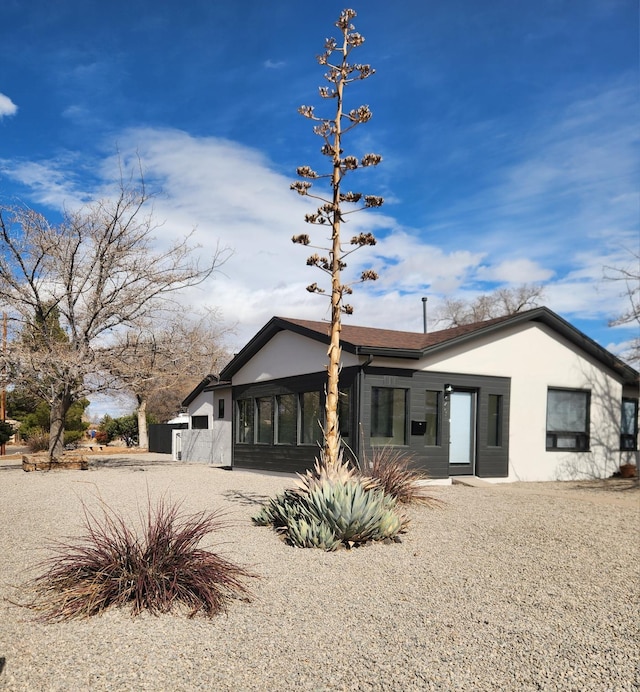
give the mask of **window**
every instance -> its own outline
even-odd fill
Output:
[[[402,389],[378,387],[372,387],[371,416],[371,445],[406,445],[406,390]]]
[[[440,423],[441,395],[441,391],[426,391],[425,412],[425,420],[426,426],[424,440],[426,446],[440,446]]]
[[[547,403],[547,422],[546,449],[562,451],[587,451],[589,447],[589,426],[590,392],[582,390],[549,389]]]
[[[237,423],[237,442],[241,444],[252,444],[254,441],[254,407],[252,399],[243,399],[237,401]]]
[[[305,392],[300,395],[301,418],[301,429],[300,440],[301,444],[315,444],[322,439],[321,421],[320,392]]]
[[[351,411],[350,404],[351,399],[350,390],[345,391],[339,391],[338,404],[338,422],[340,435],[343,441],[349,441],[351,423],[350,412]]]
[[[277,435],[276,439],[278,444],[286,444],[295,445],[297,441],[297,409],[296,400],[297,398],[295,394],[288,394],[284,395],[280,395],[276,397],[277,405]]]
[[[225,400],[221,398],[221,399],[218,400],[218,418],[220,419],[224,419],[225,405]]]
[[[195,415],[191,417],[191,429],[208,429],[208,415]]]
[[[487,446],[498,447],[502,446],[502,395],[488,394]]]
[[[620,449],[626,451],[636,451],[638,448],[637,442],[638,434],[638,399],[626,398],[622,398],[621,420]]]
[[[273,401],[272,397],[256,398],[257,420],[257,435],[256,442],[260,444],[272,444]]]

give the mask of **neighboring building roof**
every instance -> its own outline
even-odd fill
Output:
[[[218,388],[222,388],[231,386],[231,382],[222,379],[218,376],[213,374],[209,374],[192,390],[182,402],[182,406],[187,407],[202,391],[210,391]]]
[[[171,419],[167,421],[167,424],[179,424],[188,423],[189,417],[187,413],[185,412],[180,412],[176,417]]]
[[[385,356],[403,359],[419,359],[430,353],[474,340],[482,336],[496,334],[511,326],[528,322],[538,322],[546,325],[618,374],[626,384],[638,384],[639,373],[546,307],[539,307],[521,313],[428,333],[420,333],[363,327],[343,324],[340,339],[343,350],[359,355]],[[287,330],[324,343],[329,343],[330,323],[297,319],[274,317],[261,329],[221,372],[220,377],[228,381],[272,338],[280,331]]]

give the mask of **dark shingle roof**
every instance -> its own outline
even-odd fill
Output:
[[[425,334],[421,333],[347,325],[342,324],[341,335],[342,346],[348,345],[359,348],[390,349],[405,351],[423,351],[428,348],[474,332],[483,328],[506,321],[510,317],[501,317],[495,319],[454,327]],[[276,318],[290,324],[295,325],[328,338],[330,327],[329,322],[324,322],[284,318]]]
[[[343,324],[341,331],[341,346],[345,351],[364,356],[372,355],[385,356],[401,359],[418,359],[429,353],[449,348],[455,345],[475,340],[483,336],[496,335],[511,326],[533,322],[545,325],[618,374],[626,384],[637,385],[639,373],[545,306],[515,314],[434,332],[428,334],[357,326]],[[329,343],[330,323],[290,318],[273,317],[233,359],[221,373],[221,378],[228,380],[256,354],[264,345],[280,331],[287,330],[324,343]]]

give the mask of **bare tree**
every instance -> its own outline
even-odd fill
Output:
[[[218,250],[205,260],[194,260],[189,237],[177,240],[166,250],[155,250],[153,234],[156,228],[151,215],[146,210],[149,199],[144,187],[121,183],[117,198],[93,203],[78,211],[66,211],[60,225],[51,225],[39,212],[23,207],[0,208],[0,302],[8,312],[16,334],[31,334],[30,339],[14,339],[5,356],[15,382],[28,387],[51,406],[51,418],[49,456],[53,459],[59,458],[63,450],[64,417],[72,402],[93,393],[110,390],[116,383],[108,365],[123,356],[121,340],[115,336],[159,312],[166,301],[180,289],[199,284],[209,277],[225,259],[225,251]]]
[[[123,335],[120,347],[121,357],[111,364],[112,373],[136,399],[139,437],[139,447],[148,447],[147,414],[160,412],[152,409],[153,405],[162,409],[161,416],[169,412],[169,417],[176,413],[181,402],[202,378],[202,373],[218,374],[230,356],[223,344],[224,335],[231,330],[223,328],[216,310],[208,310],[204,314],[187,316],[181,313],[172,313],[161,322],[150,322]]]
[[[367,105],[346,111],[344,101],[344,90],[351,82],[368,78],[376,72],[368,64],[349,63],[350,52],[364,43],[364,37],[355,31],[351,21],[356,15],[355,11],[345,8],[335,25],[341,32],[340,42],[333,38],[327,39],[324,46],[325,52],[318,57],[318,62],[328,69],[324,76],[331,86],[320,87],[320,96],[324,99],[334,99],[335,111],[331,118],[317,117],[312,106],[300,106],[299,113],[317,123],[312,130],[324,141],[320,152],[331,161],[331,172],[319,175],[309,166],[300,166],[296,172],[303,180],[292,183],[291,188],[300,194],[318,200],[321,204],[315,213],[307,214],[304,220],[310,224],[328,227],[331,231],[331,247],[315,247],[306,233],[292,237],[293,242],[312,247],[328,254],[322,255],[315,253],[307,259],[307,265],[319,268],[330,276],[331,319],[324,441],[324,449],[328,463],[336,464],[339,452],[338,401],[339,386],[341,314],[352,314],[353,307],[343,302],[344,295],[352,294],[352,284],[342,283],[341,273],[346,268],[345,257],[365,245],[375,245],[376,241],[372,233],[362,233],[351,238],[347,248],[341,240],[341,226],[346,215],[365,208],[379,207],[384,203],[381,197],[343,190],[341,186],[347,173],[361,167],[377,166],[382,157],[371,152],[359,159],[352,155],[343,156],[343,136],[357,126],[370,120],[372,113]],[[329,189],[327,195],[311,193],[312,181],[327,180]],[[377,279],[377,274],[371,269],[362,272],[358,282]],[[326,293],[324,289],[313,283],[306,288],[313,293]]]
[[[636,323],[640,326],[640,251],[628,250],[630,257],[628,266],[620,268],[605,266],[604,271],[605,280],[621,282],[624,286],[624,290],[619,294],[628,300],[627,309],[609,321],[609,326],[618,326]],[[636,336],[632,340],[625,356],[630,362],[637,366],[640,362],[640,337]]]
[[[543,297],[544,290],[542,286],[533,284],[524,284],[513,288],[501,288],[489,294],[480,295],[472,301],[466,301],[459,299],[445,299],[437,312],[437,323],[444,328],[459,326],[515,314],[539,306]]]

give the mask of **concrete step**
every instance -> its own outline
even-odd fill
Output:
[[[452,484],[458,484],[467,486],[472,487],[490,487],[492,484],[489,482],[475,476],[452,476],[451,479]]]

